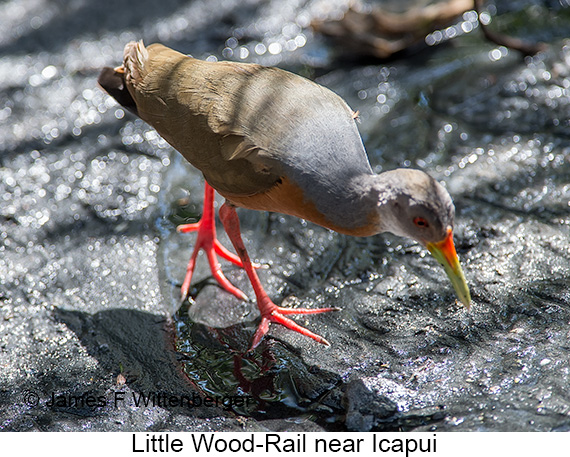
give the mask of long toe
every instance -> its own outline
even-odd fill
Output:
[[[265,334],[269,331],[270,323],[274,322],[284,326],[289,329],[297,332],[327,346],[331,344],[323,337],[303,327],[291,319],[284,316],[284,314],[313,314],[325,312],[336,311],[340,308],[322,308],[318,309],[292,308],[282,308],[274,305],[273,310],[268,313],[262,314],[262,319],[254,336],[250,350],[250,351],[256,348],[263,338]]]
[[[206,237],[199,227],[199,236],[195,246],[194,251],[188,264],[186,274],[181,289],[181,296],[182,300],[187,299],[193,274],[195,269],[197,256],[200,250],[204,250],[209,263],[210,269],[213,277],[223,289],[240,299],[244,300],[248,299],[247,295],[242,291],[231,283],[224,275],[216,254],[217,253],[214,244],[217,240],[209,235]]]
[[[222,271],[221,265],[219,263],[216,256],[216,252],[214,247],[210,246],[207,250],[206,254],[209,262],[211,271],[214,278],[223,289],[232,294],[238,298],[243,300],[247,300],[248,298],[246,294],[232,284],[225,276]]]
[[[291,330],[295,331],[303,335],[313,339],[319,343],[329,346],[331,345],[326,339],[319,335],[314,333],[307,329],[301,326],[294,321],[284,316],[278,311],[274,311],[271,316],[270,321],[278,323],[286,327]]]
[[[235,254],[231,252],[221,244],[217,238],[214,241],[214,248],[216,253],[223,258],[228,261],[235,265],[243,268],[243,264],[240,258]]]

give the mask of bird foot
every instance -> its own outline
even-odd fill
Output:
[[[309,337],[322,344],[330,347],[330,343],[320,335],[314,333],[298,324],[284,315],[301,314],[299,315],[314,314],[335,311],[339,311],[339,308],[319,308],[315,309],[299,308],[286,308],[280,307],[274,304],[267,298],[266,302],[258,305],[262,313],[262,318],[251,344],[250,351],[256,348],[269,330],[269,327],[272,322],[280,324],[291,330],[295,331],[305,336]]]
[[[177,231],[183,233],[198,231],[198,236],[194,248],[194,250],[187,267],[185,278],[181,287],[181,295],[183,301],[188,296],[190,285],[195,267],[197,256],[200,250],[204,250],[208,260],[213,277],[223,289],[240,299],[247,300],[247,295],[235,286],[227,279],[223,273],[217,255],[240,267],[243,267],[241,260],[235,255],[228,251],[219,241],[216,237],[215,228],[208,223],[202,220],[197,223],[181,225],[177,227]]]
[[[261,321],[254,336],[250,350],[255,349],[269,329],[270,323],[274,322],[282,325],[288,328],[311,338],[318,342],[330,346],[327,340],[303,327],[285,316],[295,314],[313,314],[339,310],[336,308],[322,308],[318,309],[296,308],[285,308],[275,305],[267,295],[252,264],[242,239],[240,229],[239,219],[234,206],[226,202],[220,209],[219,214],[225,229],[231,241],[243,264],[243,266],[249,278],[257,299],[257,303],[261,316]]]
[[[219,241],[216,236],[214,204],[214,189],[206,183],[204,194],[204,204],[202,217],[198,223],[178,225],[177,231],[183,233],[194,232],[198,233],[193,252],[187,267],[187,271],[181,289],[182,300],[186,299],[188,295],[197,257],[200,250],[204,250],[206,254],[210,267],[213,276],[223,289],[240,299],[247,300],[247,295],[235,286],[224,276],[217,255],[238,266],[243,268],[243,264],[239,257],[226,249]]]

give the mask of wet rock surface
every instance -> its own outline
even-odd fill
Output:
[[[566,431],[570,429],[570,243],[570,149],[569,132],[570,46],[562,39],[570,30],[569,10],[551,2],[503,2],[494,9],[497,25],[512,33],[549,42],[548,51],[528,59],[482,40],[470,12],[455,27],[464,34],[411,59],[363,66],[335,62],[335,49],[308,28],[312,20],[339,16],[346,2],[181,1],[109,3],[78,1],[70,2],[15,1],[2,3],[0,34],[0,426],[4,430],[195,430],[423,430]],[[189,300],[180,305],[179,288],[192,247],[193,235],[176,233],[175,224],[195,221],[201,212],[202,178],[150,128],[124,111],[95,86],[100,67],[119,63],[125,42],[142,38],[148,43],[159,41],[200,58],[234,59],[281,66],[312,77],[342,95],[360,114],[360,128],[375,171],[402,166],[425,169],[447,186],[456,203],[456,245],[474,300],[470,311],[458,305],[442,269],[420,246],[391,235],[359,239],[346,237],[287,216],[241,210],[243,234],[251,256],[261,263],[260,278],[276,303],[307,307],[336,306],[342,311],[297,319],[332,342],[328,349],[276,325],[255,353],[246,354],[258,316],[255,304],[238,300],[217,288],[201,255]],[[253,297],[243,271],[224,265],[229,279]],[[226,404],[175,405],[177,399],[226,398]],[[154,394],[157,405],[140,398]]]

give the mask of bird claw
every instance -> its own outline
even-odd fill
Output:
[[[341,310],[338,308],[318,308],[314,309],[302,308],[284,308],[273,305],[272,310],[268,313],[262,315],[262,319],[254,336],[249,351],[253,351],[259,344],[265,335],[269,330],[270,325],[272,322],[280,324],[293,331],[295,331],[316,341],[330,347],[330,343],[323,337],[303,327],[291,319],[285,317],[285,315],[300,314],[314,314]]]

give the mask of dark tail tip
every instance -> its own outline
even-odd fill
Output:
[[[138,116],[137,106],[134,100],[130,94],[124,82],[124,74],[117,72],[112,68],[108,67],[104,67],[101,72],[98,78],[98,84],[110,95],[117,100],[118,103],[133,113]]]

